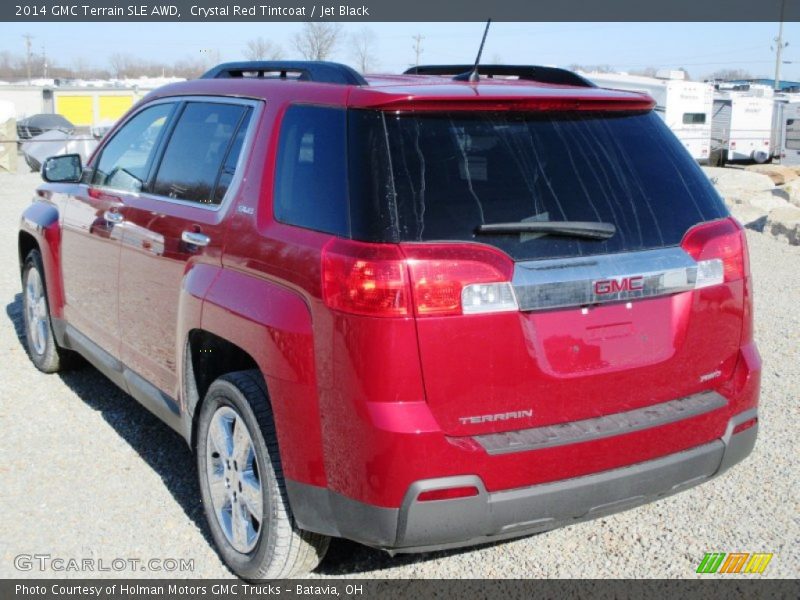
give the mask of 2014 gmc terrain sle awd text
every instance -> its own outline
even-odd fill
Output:
[[[253,62],[219,65],[197,80],[173,84],[150,93],[117,124],[85,166],[77,155],[53,157],[43,165],[44,183],[22,216],[19,246],[27,343],[34,365],[49,374],[87,360],[187,439],[196,455],[201,494],[212,536],[228,567],[245,579],[284,577],[315,568],[334,535],[393,552],[420,552],[527,535],[636,506],[711,479],[749,455],[756,440],[760,361],[753,339],[751,285],[745,237],[702,172],[655,112],[649,96],[598,88],[572,72],[542,67],[487,66],[465,78],[463,65],[418,67],[403,75],[365,77],[345,66],[323,62]]]

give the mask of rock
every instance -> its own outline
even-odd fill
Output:
[[[743,169],[708,167],[702,167],[702,169],[713,183],[717,190],[723,197],[732,196],[746,197],[750,194],[758,192],[769,191],[775,188],[775,185],[771,178],[766,175],[749,171]]]
[[[800,207],[800,180],[796,180],[780,188],[786,200],[795,206]],[[800,167],[797,167],[798,172],[800,172]]]
[[[763,232],[776,239],[787,242],[792,245],[800,245],[800,208],[790,205],[772,210],[767,217],[766,223]]]
[[[798,178],[798,173],[793,169],[783,165],[767,164],[758,164],[747,166],[744,170],[755,173],[763,174],[769,177],[776,185],[782,185]]]
[[[744,197],[742,203],[763,211],[767,213],[775,209],[786,207],[791,205],[780,190],[772,190],[768,192],[760,192]]]
[[[768,212],[746,204],[738,204],[730,207],[731,215],[736,219],[744,226],[758,231],[762,231],[768,214]]]

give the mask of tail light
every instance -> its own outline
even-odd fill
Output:
[[[682,248],[697,261],[697,271],[696,288],[701,288],[746,278],[748,269],[746,243],[743,230],[739,224],[731,218],[702,224],[688,230],[681,243]]]
[[[371,244],[337,239],[329,243],[323,251],[322,261],[323,299],[328,307],[348,313],[382,317],[402,317],[414,314],[421,317],[516,311],[518,306],[510,281],[513,270],[513,262],[508,256],[492,248],[469,244]]]
[[[508,256],[489,247],[466,244],[409,244],[402,246],[408,264],[416,313],[419,317],[514,311],[519,309],[510,281],[513,271],[513,262]]]
[[[397,246],[354,242],[335,239],[324,248],[322,256],[322,288],[324,301],[331,308],[355,314],[383,317],[400,317],[410,315],[410,303],[408,277],[403,255]]]

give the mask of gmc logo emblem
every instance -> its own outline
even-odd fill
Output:
[[[594,282],[594,290],[595,294],[600,295],[630,291],[638,291],[643,289],[644,285],[643,276],[634,276],[615,279],[599,280]]]

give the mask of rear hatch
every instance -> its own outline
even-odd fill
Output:
[[[691,395],[717,386],[733,373],[742,327],[741,235],[709,181],[661,120],[652,111],[510,111],[390,112],[350,110],[351,228],[354,239],[399,243],[408,262],[426,399],[442,430],[454,436],[529,428],[619,413]],[[733,253],[739,267],[710,260],[705,242],[719,234],[731,243],[714,246],[722,258]],[[577,232],[563,226],[578,223]]]

